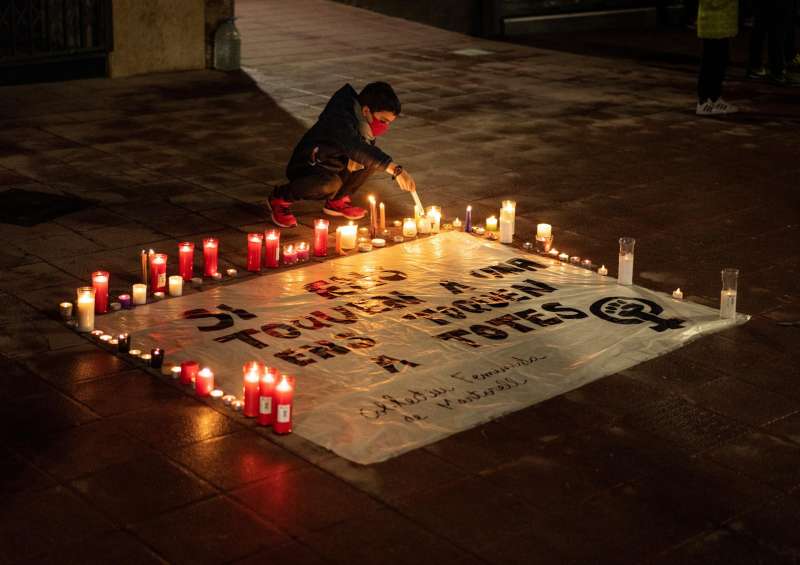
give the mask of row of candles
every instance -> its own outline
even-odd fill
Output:
[[[286,434],[292,432],[292,417],[295,379],[257,361],[250,361],[243,366],[243,392],[241,400],[234,395],[227,395],[220,389],[215,387],[215,373],[208,367],[201,367],[199,363],[193,360],[184,361],[179,364],[165,364],[165,351],[161,348],[155,347],[148,353],[132,348],[131,334],[123,333],[115,337],[100,330],[93,330],[90,334],[110,347],[115,347],[119,353],[125,354],[140,361],[149,367],[170,375],[184,385],[193,386],[197,396],[219,399],[247,417],[256,418],[259,425],[272,426],[275,433]]]

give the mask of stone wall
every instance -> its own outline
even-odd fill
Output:
[[[205,11],[205,0],[113,0],[113,22],[114,48],[109,57],[109,73],[112,78],[153,72],[198,69],[204,68],[206,64],[205,37],[206,16]]]

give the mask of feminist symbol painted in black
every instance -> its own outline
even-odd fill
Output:
[[[591,313],[606,321],[618,324],[630,324],[653,323],[650,327],[653,331],[662,332],[671,329],[678,329],[683,328],[684,320],[676,318],[663,318],[658,316],[663,312],[663,308],[655,302],[640,298],[614,297],[607,297],[595,302],[590,308]]]

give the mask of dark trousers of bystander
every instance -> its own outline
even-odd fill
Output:
[[[748,70],[755,71],[762,66],[762,55],[765,38],[767,42],[769,71],[774,76],[779,76],[783,74],[787,61],[794,57],[793,36],[791,49],[788,44],[790,30],[794,25],[793,18],[794,0],[760,0],[753,4],[753,30],[750,38],[748,64]],[[792,54],[788,55],[790,49]]]
[[[698,101],[702,103],[709,99],[715,101],[721,96],[723,83],[729,59],[729,38],[721,39],[702,39],[702,56],[698,82]]]

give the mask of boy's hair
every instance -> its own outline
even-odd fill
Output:
[[[366,85],[361,91],[358,96],[359,103],[363,106],[367,106],[372,112],[389,111],[399,116],[401,110],[401,105],[398,97],[390,85],[385,82],[373,82]]]

